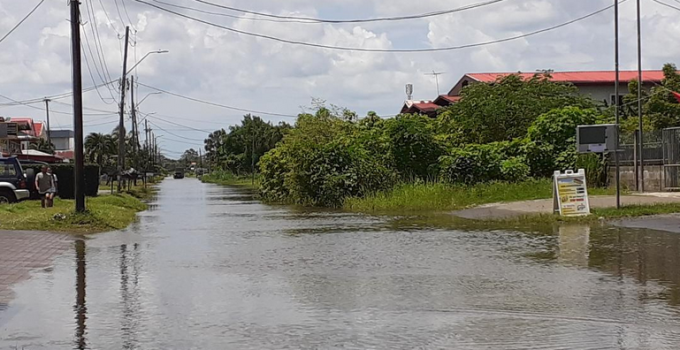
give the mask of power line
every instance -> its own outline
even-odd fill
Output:
[[[209,133],[214,131],[215,130],[200,129],[194,128],[190,126],[170,121],[157,116],[156,114],[152,115],[147,115],[147,117],[159,120],[169,124],[186,128],[194,131],[203,132]]]
[[[118,0],[114,0],[114,5],[115,3],[116,8],[119,18],[121,21],[121,23],[125,23],[125,22],[121,13],[120,8],[118,2]]]
[[[364,19],[335,20],[314,18],[310,17],[284,16],[277,15],[259,12],[222,5],[203,0],[193,0],[197,2],[216,7],[233,11],[256,15],[257,16],[272,18],[286,20],[292,20],[303,21],[297,23],[331,23],[335,24],[344,23],[361,23],[387,21],[396,21],[418,19],[439,16],[447,14],[465,11],[505,1],[507,0],[493,0],[481,3],[473,4],[454,9],[433,12],[421,14],[396,17],[387,17]]]
[[[0,106],[8,106],[25,105],[39,103],[43,103],[45,98],[52,100],[63,99],[72,96],[74,92],[66,92],[60,94],[31,99],[25,100],[20,101],[9,98],[6,99],[13,101],[12,103],[8,103],[0,104]],[[110,81],[83,89],[83,93],[94,91],[96,88],[111,84],[117,81],[117,80]]]
[[[126,0],[120,0],[123,6],[124,12],[131,26],[134,30],[136,33],[137,29],[135,27],[135,26],[129,15],[125,1]]]
[[[111,81],[112,79],[108,66],[104,52],[103,46],[101,42],[101,37],[98,28],[98,23],[96,23],[96,16],[94,8],[92,1],[89,1],[89,8],[86,4],[86,8],[90,22],[90,26],[92,30],[94,36],[95,42],[95,46],[102,68],[104,74],[107,80]],[[112,90],[107,84],[107,89]],[[102,83],[106,80],[102,79]]]
[[[2,42],[8,37],[32,15],[44,2],[46,0],[41,0],[30,12],[7,33],[1,38],[0,39],[0,43]]]
[[[182,95],[165,90],[151,86],[139,82],[139,85],[158,91],[177,97],[200,103],[201,103],[218,107],[242,112],[258,114],[265,115],[286,117],[297,118],[297,115],[290,115],[252,110],[245,109],[226,105],[207,101],[202,100]]]
[[[102,82],[106,80],[105,79],[100,72],[95,62],[95,58],[90,46],[88,38],[86,31],[82,31],[84,39],[85,37],[84,43],[85,42],[92,58],[93,63],[95,70],[100,78]],[[90,63],[82,42],[81,43],[81,47],[83,47],[82,53],[85,60],[88,71],[93,83],[96,87],[97,82],[96,82],[90,66]],[[107,104],[112,104],[113,102],[106,101],[106,98],[104,98],[98,88],[94,88],[102,101]],[[114,96],[108,87],[107,90],[111,96],[110,100],[111,99],[115,100]]]
[[[678,11],[680,11],[680,7],[678,7],[662,2],[658,0],[651,0],[654,1],[654,2],[667,7],[674,9]],[[680,3],[680,1],[676,0],[676,2]]]
[[[239,20],[244,19],[255,21],[260,21],[282,23],[315,23],[313,22],[306,21],[288,20],[281,20],[265,18],[250,17],[246,17],[218,12],[208,11],[187,6],[180,5],[166,2],[158,0],[151,0],[154,2],[159,3],[164,5],[196,12],[206,14],[219,16],[231,18]]]
[[[18,101],[4,95],[0,94],[0,98],[1,97],[14,102],[18,104],[18,105],[22,105],[31,108],[43,111],[46,109],[38,107],[32,105],[28,103],[23,103],[20,101]],[[73,113],[72,112],[68,112],[58,111],[50,109],[50,113],[53,113],[67,115],[73,115]],[[98,113],[100,114],[84,114],[82,115],[99,116],[103,115],[107,115],[109,114],[104,114]],[[56,101],[51,101],[54,102]]]
[[[484,46],[512,41],[536,35],[558,29],[589,18],[604,12],[615,6],[611,5],[596,11],[569,21],[553,26],[524,34],[512,36],[506,38],[456,46],[436,48],[416,49],[377,49],[350,47],[335,46],[285,39],[268,35],[249,32],[221,25],[190,16],[141,0],[133,0],[175,15],[180,17],[243,35],[275,41],[289,44],[334,50],[364,52],[401,53],[434,52],[459,50],[464,49]],[[618,3],[623,3],[628,0],[622,0]]]
[[[162,131],[166,132],[173,136],[178,137],[185,140],[202,142],[205,140],[203,139],[199,139],[189,138],[170,132],[163,128],[157,124],[150,121],[148,122],[151,124]]]

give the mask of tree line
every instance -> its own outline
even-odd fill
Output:
[[[575,129],[579,125],[613,122],[614,109],[579,93],[574,85],[552,81],[549,73],[538,73],[527,80],[515,74],[500,78],[492,84],[472,84],[462,89],[460,101],[439,111],[437,119],[419,115],[400,115],[386,120],[371,112],[361,119],[350,111],[318,104],[313,113],[300,113],[294,125],[266,123],[256,116],[246,115],[241,124],[211,133],[205,143],[207,160],[214,168],[241,175],[255,171],[260,171],[260,192],[265,200],[309,205],[340,206],[345,198],[362,196],[378,191],[389,189],[399,182],[432,181],[454,184],[470,184],[493,181],[519,181],[532,177],[548,177],[557,169],[588,168],[590,183],[605,183],[604,159],[596,155],[578,156],[575,145]],[[653,129],[680,125],[680,106],[670,92],[680,90],[680,78],[674,65],[669,64],[664,67],[665,78],[661,84],[645,92],[643,110],[647,124]],[[630,128],[637,119],[637,95],[628,94],[621,109],[623,129]],[[628,88],[636,92],[637,82],[633,81]]]

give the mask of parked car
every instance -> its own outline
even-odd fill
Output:
[[[185,176],[184,172],[184,168],[176,168],[175,171],[173,178],[176,179],[183,179]]]
[[[30,198],[29,182],[18,159],[13,157],[11,158],[0,158],[0,204],[14,203],[26,199]],[[33,169],[29,169],[28,173],[33,173]]]

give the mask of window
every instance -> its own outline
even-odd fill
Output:
[[[611,94],[610,97],[610,105],[613,106],[616,104],[615,94]],[[624,95],[619,95],[618,98],[618,105],[621,106],[624,104]]]
[[[10,164],[4,163],[6,164],[0,164],[0,176],[7,177],[16,177],[17,173],[14,164]]]

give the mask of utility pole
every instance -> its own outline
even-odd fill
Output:
[[[133,136],[132,137],[133,145],[132,145],[135,156],[135,163],[137,159],[138,137],[137,123],[135,105],[134,97],[135,99],[134,88],[134,76],[131,76],[130,80],[131,98],[131,106],[132,128],[132,132]],[[135,167],[138,167],[137,164],[135,164]]]
[[[202,148],[199,148],[199,167],[202,168],[203,168],[203,163],[202,152]]]
[[[150,147],[150,139],[149,141],[150,130],[148,126],[148,121],[149,120],[145,119],[145,143],[146,159],[147,169],[148,171],[148,166],[151,160],[150,153],[151,148]]]
[[[614,0],[615,24],[615,105],[615,118],[617,130],[617,139],[616,148],[614,154],[616,172],[615,176],[616,186],[616,203],[617,209],[621,209],[620,190],[620,170],[619,147],[619,142],[620,138],[619,134],[620,130],[620,103],[619,99],[620,77],[619,36],[619,0]]]
[[[643,83],[642,68],[641,30],[641,9],[640,0],[637,0],[637,36],[638,50],[637,54],[638,64],[638,89],[637,93],[639,128],[639,148],[640,170],[640,183],[639,187],[641,192],[644,192],[644,153],[643,155],[644,147],[643,116],[642,109],[642,87]]]
[[[129,26],[126,27],[123,62],[123,70],[121,82],[121,90],[120,109],[118,133],[119,138],[118,143],[119,148],[118,153],[118,171],[120,176],[125,167],[125,140],[126,134],[124,122],[125,95],[126,89],[127,60],[129,41]],[[120,193],[121,187],[120,180],[118,183],[118,190]]]
[[[44,100],[46,107],[46,128],[47,126],[46,132],[48,143],[51,144],[50,125],[49,105],[50,99],[45,98]]]
[[[78,0],[70,0],[71,18],[71,33],[72,39],[71,48],[72,50],[73,98],[75,146],[74,159],[75,163],[74,174],[75,181],[74,182],[75,208],[76,212],[85,212],[85,193],[83,145],[83,123],[82,88],[81,54],[80,50],[81,46],[80,33],[80,15],[79,6],[80,4]]]

